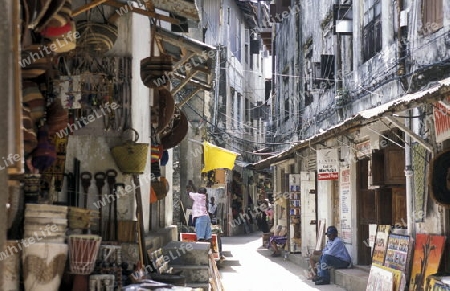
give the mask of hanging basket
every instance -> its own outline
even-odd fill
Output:
[[[157,200],[161,200],[165,198],[167,196],[169,189],[169,184],[166,178],[164,177],[159,177],[159,180],[157,180],[151,181],[151,186],[155,193],[157,198]]]
[[[174,62],[171,56],[152,56],[142,59],[140,63],[140,74],[142,81],[144,85],[150,88],[160,88],[165,86],[170,82],[169,78],[164,75],[174,71]]]
[[[122,145],[111,148],[111,153],[120,171],[125,174],[142,174],[146,166],[149,149],[149,143],[137,143],[139,136],[138,132],[133,129],[128,129],[135,132],[135,140],[133,141],[128,140]]]
[[[78,47],[85,50],[90,52],[95,53],[103,54],[111,50],[117,40],[118,36],[118,28],[116,25],[109,23],[97,23],[83,20],[77,22],[77,26],[80,36],[78,40]]]

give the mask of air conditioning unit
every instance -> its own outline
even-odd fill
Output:
[[[351,35],[353,30],[353,19],[352,6],[349,4],[337,4],[333,5],[333,14],[334,34],[336,34]]]
[[[253,54],[259,54],[261,49],[261,39],[259,35],[257,38],[258,39],[251,39],[250,42],[250,53]]]

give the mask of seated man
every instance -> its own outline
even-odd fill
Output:
[[[272,249],[274,251],[272,255],[270,256],[274,257],[278,257],[281,256],[281,252],[278,248],[278,245],[285,245],[287,240],[287,230],[284,226],[279,225],[278,226],[274,232],[274,235],[270,237],[269,241],[269,245]]]
[[[343,241],[337,236],[338,232],[335,226],[329,226],[326,233],[328,240],[326,245],[322,251],[318,264],[317,263],[318,277],[312,278],[316,285],[325,285],[330,283],[330,277],[329,268],[333,267],[337,269],[347,268],[351,262],[351,258],[345,246]]]

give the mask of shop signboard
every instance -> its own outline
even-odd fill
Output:
[[[338,180],[339,176],[339,168],[338,149],[337,148],[333,149],[325,149],[317,150],[317,158],[318,176],[318,180]]]

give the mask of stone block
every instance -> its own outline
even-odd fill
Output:
[[[171,266],[173,267],[174,271],[178,271],[180,270],[183,272],[181,273],[186,279],[186,284],[189,285],[189,283],[209,283],[209,266],[196,266],[176,265]]]
[[[209,266],[209,257],[208,253],[210,249],[210,244],[201,242],[188,242],[172,241],[163,247],[163,252],[165,259],[169,259],[169,265],[184,265],[205,266]]]

